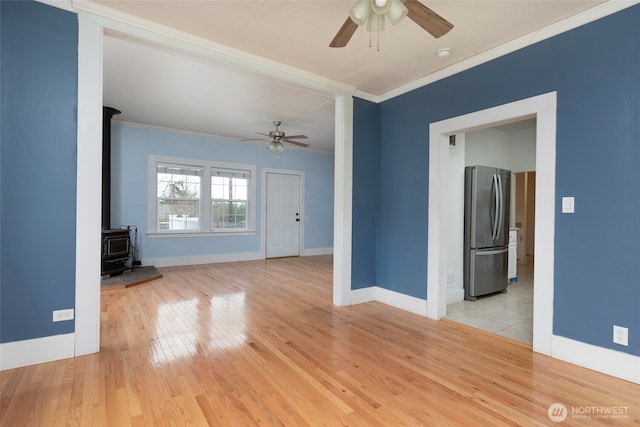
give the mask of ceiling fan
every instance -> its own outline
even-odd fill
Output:
[[[407,16],[435,38],[439,38],[453,28],[452,24],[436,13],[416,0],[358,0],[349,13],[348,17],[331,42],[329,46],[337,48],[346,46],[358,27],[366,22],[368,31],[384,31],[385,15],[394,26]]]
[[[271,131],[267,134],[265,133],[257,132],[257,134],[266,136],[270,139],[270,143],[268,149],[272,151],[283,151],[285,148],[282,142],[285,142],[296,145],[302,147],[307,147],[310,145],[303,142],[295,141],[295,139],[307,139],[307,135],[295,135],[287,136],[283,131],[279,130],[279,126],[281,125],[281,121],[273,121],[276,128],[275,130]]]

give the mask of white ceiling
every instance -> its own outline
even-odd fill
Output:
[[[500,53],[504,46],[518,39],[520,44],[540,39],[540,34],[562,25],[562,21],[575,15],[586,15],[605,6],[603,0],[512,0],[420,1],[454,24],[454,29],[436,40],[408,18],[380,33],[380,52],[375,47],[377,35],[373,34],[374,48],[369,48],[369,34],[365,28],[359,28],[346,48],[328,48],[329,43],[346,18],[354,1],[319,0],[257,1],[246,0],[224,1],[181,1],[149,0],[143,1],[77,0],[74,4],[136,28],[150,28],[157,33],[172,33],[174,39],[183,39],[169,48],[158,39],[147,42],[119,31],[120,27],[106,32],[104,66],[104,104],[123,110],[120,120],[241,139],[257,137],[255,132],[267,132],[273,128],[272,120],[281,120],[286,134],[308,134],[312,150],[333,151],[334,129],[333,99],[335,93],[346,88],[368,99],[382,99],[415,83],[479,58],[485,58],[490,51]],[[452,56],[438,60],[434,51],[444,47],[452,49]],[[206,49],[224,52],[226,60],[220,61]],[[185,39],[193,44],[195,49],[176,49]],[[629,0],[627,7],[638,2]],[[282,70],[283,80],[277,77]]]
[[[334,131],[334,97],[309,89],[304,89],[274,78],[257,75],[241,69],[214,63],[210,60],[127,37],[115,37],[109,36],[104,38],[104,104],[121,110],[122,114],[115,116],[114,120],[130,122],[207,134],[240,140],[261,138],[256,132],[267,133],[275,128],[273,120],[283,121],[280,129],[288,135],[305,134],[312,149],[329,152],[333,151]],[[298,148],[288,144],[286,148]]]

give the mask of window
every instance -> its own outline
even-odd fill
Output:
[[[256,167],[252,165],[224,163],[200,160],[172,158],[157,156],[150,156],[149,161],[150,178],[149,217],[149,234],[188,235],[247,233],[255,233],[255,173]]]

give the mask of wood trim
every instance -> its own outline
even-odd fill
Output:
[[[99,351],[100,333],[99,309],[100,305],[101,233],[102,143],[103,97],[103,29],[80,14],[78,22],[78,95],[77,122],[77,174],[76,201],[75,320],[75,355],[81,355]]]
[[[0,371],[1,371],[74,357],[75,350],[74,349],[76,339],[75,334],[70,333],[26,340],[4,343],[0,344]]]
[[[244,253],[210,254],[200,255],[196,255],[180,257],[162,257],[146,258],[142,259],[142,265],[153,265],[156,267],[169,267],[184,266],[204,264],[221,263],[246,261],[262,259],[265,257],[259,252],[248,252]]]

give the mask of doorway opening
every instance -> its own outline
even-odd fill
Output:
[[[534,288],[533,303],[533,350],[550,356],[553,330],[554,247],[555,221],[555,151],[557,95],[555,91],[545,94],[430,124],[429,167],[428,259],[427,288],[427,316],[438,320],[446,315],[447,303],[448,216],[447,195],[449,176],[449,136],[532,118],[536,118],[536,186],[535,215],[536,221],[534,274],[538,285]]]
[[[449,248],[447,274],[447,306],[446,317],[451,320],[531,345],[533,338],[533,243],[535,216],[535,176],[536,118],[479,130],[456,136],[457,143],[449,149],[448,219],[449,239]],[[511,171],[509,214],[506,220],[508,227],[508,271],[504,271],[504,285],[507,291],[491,293],[479,297],[474,301],[463,300],[464,274],[462,259],[466,249],[463,240],[464,200],[465,184],[463,180],[465,167],[479,165]]]

